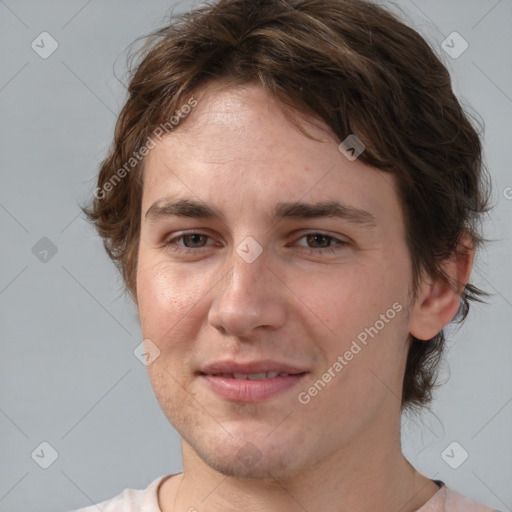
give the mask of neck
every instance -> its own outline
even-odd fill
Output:
[[[244,480],[223,475],[209,467],[184,440],[183,443],[183,473],[167,481],[160,491],[161,512],[172,512],[184,510],[193,510],[213,512],[227,512],[245,510],[256,512],[272,510],[276,512],[302,512],[306,510],[321,510],[327,512],[352,512],[378,510],[385,512],[412,512],[418,509],[438,491],[437,485],[416,471],[402,455],[399,435],[391,442],[377,443],[364,436],[348,448],[339,451],[326,460],[287,480]]]

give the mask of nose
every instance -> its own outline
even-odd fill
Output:
[[[283,283],[270,268],[268,259],[263,253],[256,260],[248,263],[233,250],[233,262],[232,269],[224,277],[215,289],[214,295],[208,316],[209,323],[224,334],[239,337],[249,337],[257,330],[276,330],[285,323],[286,315],[286,303],[283,294]]]

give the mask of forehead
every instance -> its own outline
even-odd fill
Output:
[[[301,132],[291,121],[292,112],[286,110],[280,102],[259,86],[252,84],[228,88],[223,83],[215,83],[193,95],[197,103],[183,123],[157,143],[146,158],[144,174],[143,213],[156,201],[169,196],[193,198],[211,203],[224,210],[236,205],[240,212],[242,204],[251,211],[273,209],[277,202],[305,200],[314,201],[339,200],[358,208],[378,212],[390,208],[390,204],[399,207],[393,176],[367,166],[358,160],[350,161],[337,149],[339,142],[327,125],[316,119],[304,118],[302,124],[309,136]]]
[[[292,149],[298,154],[302,153],[303,138],[309,139],[291,122],[291,118],[304,117],[302,125],[311,136],[324,142],[335,142],[335,138],[328,127],[321,121],[288,107],[267,92],[264,88],[253,83],[234,86],[219,82],[213,82],[193,95],[197,103],[185,120],[176,127],[164,140],[164,144],[173,147],[174,151],[181,153],[186,151],[188,155],[199,155],[203,158],[210,157],[213,164],[217,155],[221,159],[226,155],[233,155],[243,143],[243,154],[239,157],[251,158],[255,161],[264,159],[271,160],[279,157],[283,153]],[[267,151],[274,148],[272,154]]]

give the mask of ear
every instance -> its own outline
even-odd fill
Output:
[[[440,277],[436,279],[427,279],[421,284],[418,294],[410,319],[410,334],[421,340],[428,340],[435,336],[448,324],[453,320],[459,308],[461,297],[470,275],[474,258],[474,245],[468,235],[464,234],[460,238],[457,248],[447,260],[443,263],[442,267],[446,277]]]

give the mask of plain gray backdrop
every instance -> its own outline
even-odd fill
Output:
[[[179,438],[158,407],[143,366],[133,353],[142,340],[135,308],[123,294],[120,278],[105,254],[100,239],[82,217],[79,206],[90,198],[98,166],[111,142],[115,122],[126,95],[119,78],[124,79],[126,49],[133,40],[162,25],[172,8],[178,13],[192,6],[189,2],[114,0],[0,0],[0,41],[2,49],[0,81],[0,136],[1,146],[0,217],[1,239],[0,282],[0,512],[67,511],[115,496],[125,488],[144,488],[156,477],[181,470]],[[512,0],[402,0],[397,3],[417,29],[431,42],[451,71],[456,93],[482,117],[485,123],[485,157],[494,185],[493,202],[497,205],[486,221],[486,235],[493,240],[477,261],[473,280],[492,293],[488,305],[473,307],[467,322],[459,331],[453,329],[441,375],[444,385],[437,393],[432,411],[403,421],[403,448],[412,463],[427,476],[442,480],[460,492],[500,510],[512,510],[512,348],[511,339],[512,295],[512,177],[510,166],[512,99]]]

